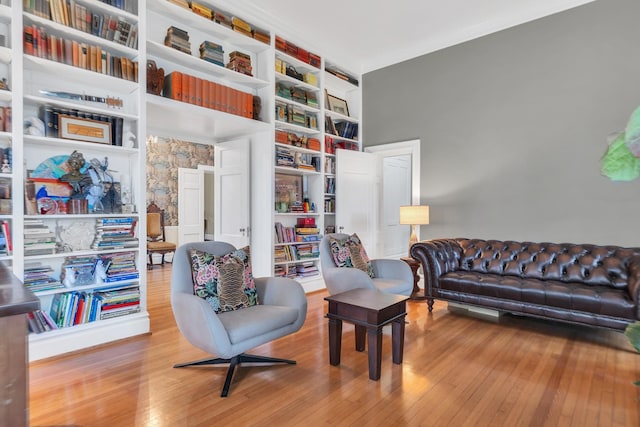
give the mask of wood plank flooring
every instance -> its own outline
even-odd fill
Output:
[[[353,326],[344,324],[341,366],[332,368],[328,361],[328,334],[324,291],[309,295],[308,319],[300,332],[255,349],[253,353],[295,359],[299,364],[263,367],[242,367],[237,369],[228,399],[219,398],[226,371],[224,367],[172,368],[173,364],[208,357],[185,341],[176,329],[169,302],[170,265],[149,271],[148,302],[153,333],[61,357],[30,364],[30,421],[32,426],[255,426],[406,426],[640,426],[640,388],[632,384],[640,378],[640,359],[621,333],[504,315],[498,323],[449,312],[445,303],[437,302],[433,313],[428,315],[425,302],[409,302],[403,365],[392,365],[390,327],[385,327],[381,380],[368,380],[367,354],[355,352]]]

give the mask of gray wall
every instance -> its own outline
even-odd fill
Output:
[[[640,0],[600,0],[589,4],[366,74],[363,78],[363,110],[364,146],[421,138],[421,203],[431,205],[431,224],[422,228],[421,238],[466,237],[640,246],[640,180],[624,183],[611,181],[600,175],[600,160],[606,149],[609,134],[623,129],[633,109],[640,103]]]

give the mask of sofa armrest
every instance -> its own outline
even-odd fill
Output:
[[[634,303],[636,307],[636,318],[640,321],[640,256],[631,259],[629,266],[628,273],[628,289],[631,299]]]
[[[435,293],[433,290],[439,287],[439,276],[458,269],[462,249],[456,240],[452,239],[435,239],[437,240],[423,241],[412,245],[410,252],[411,256],[420,262],[423,268],[425,283],[425,294],[427,298],[432,299]]]

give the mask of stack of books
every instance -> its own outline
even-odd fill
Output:
[[[29,313],[27,315],[29,330],[34,333],[40,333],[55,329],[59,329],[55,322],[47,312],[41,310],[37,310]]]
[[[313,261],[309,261],[303,263],[296,266],[296,272],[298,277],[310,277],[320,275],[317,267]]]
[[[39,292],[62,288],[64,287],[61,281],[50,274],[54,271],[52,267],[48,266],[44,266],[40,263],[34,263],[25,265],[24,274],[24,285],[34,292]]]
[[[282,147],[276,146],[276,166],[290,167],[294,167],[294,155],[292,151]]]
[[[174,26],[168,28],[166,36],[164,42],[165,46],[167,46],[183,52],[187,54],[191,55],[191,49],[188,32],[178,28]]]
[[[111,283],[134,280],[139,278],[139,273],[135,264],[135,252],[123,252],[121,253],[116,253],[100,255],[100,258],[105,269],[106,276],[103,280],[107,283]]]
[[[93,242],[91,248],[95,250],[104,249],[117,249],[138,247],[138,239],[135,235],[135,231],[137,220],[132,217],[122,217],[120,218],[100,218],[96,219],[96,234]]]
[[[227,68],[246,75],[252,76],[252,69],[251,60],[250,56],[244,53],[238,51],[234,51],[230,53],[230,60],[226,67]]]
[[[200,45],[199,49],[200,53],[200,58],[204,60],[220,66],[224,66],[224,51],[222,46],[218,44],[214,43],[210,41],[203,41]]]
[[[100,320],[103,320],[135,313],[140,311],[140,291],[138,285],[134,286],[118,287],[99,291],[94,294],[101,300]]]
[[[27,256],[41,255],[54,254],[56,251],[56,235],[47,227],[41,219],[24,219],[24,255]]]
[[[237,17],[233,16],[231,19],[232,27],[234,31],[238,32],[247,36],[253,38],[253,33],[251,25],[241,19]]]

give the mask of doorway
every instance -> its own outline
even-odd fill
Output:
[[[365,151],[376,155],[380,180],[377,231],[377,253],[380,258],[399,258],[407,255],[407,249],[410,233],[410,226],[399,224],[399,207],[405,205],[420,205],[420,140],[410,140],[379,145],[365,148]],[[418,238],[420,238],[418,229]]]

